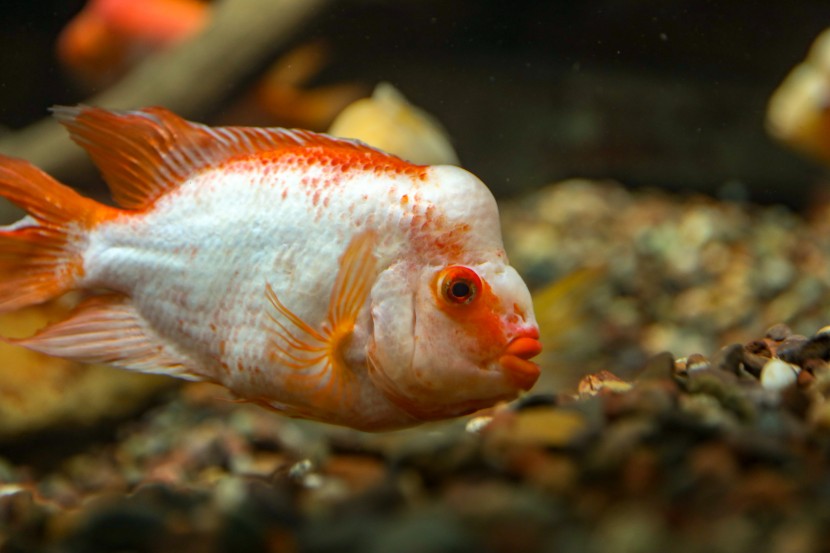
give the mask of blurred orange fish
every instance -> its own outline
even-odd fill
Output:
[[[43,353],[80,361],[109,363],[128,369],[220,383],[245,399],[287,414],[368,430],[391,429],[464,414],[513,398],[536,383],[540,368],[530,360],[542,350],[530,294],[504,253],[496,202],[484,183],[459,167],[415,165],[360,143],[305,131],[241,127],[209,127],[185,121],[161,107],[127,112],[80,107],[54,109],[58,118],[98,165],[120,208],[105,206],[75,193],[25,161],[0,156],[0,194],[28,211],[29,216],[0,230],[0,274],[12,275],[0,282],[0,312],[42,302],[75,288],[94,293],[68,318],[16,343]]]
[[[102,84],[117,78],[134,63],[149,53],[179,43],[201,30],[208,22],[210,8],[207,3],[197,0],[89,0],[85,7],[64,29],[58,38],[57,49],[59,59],[88,82]]]
[[[62,63],[84,84],[99,87],[110,85],[147,56],[174,46],[191,38],[207,26],[212,15],[211,3],[201,0],[89,0],[85,7],[62,31],[57,42],[57,54]],[[295,47],[273,63],[253,89],[227,110],[226,117],[235,121],[272,122],[277,124],[323,130],[345,106],[366,95],[366,87],[353,83],[337,83],[306,89],[302,86],[323,67],[330,56],[328,46],[319,39]]]

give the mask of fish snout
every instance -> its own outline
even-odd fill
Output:
[[[542,351],[542,345],[539,339],[539,332],[535,326],[520,333],[508,342],[498,361],[505,374],[518,388],[527,391],[534,385],[540,374],[540,366],[530,360]]]

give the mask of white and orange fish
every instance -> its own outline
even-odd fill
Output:
[[[0,283],[0,312],[45,301],[74,288],[92,293],[69,318],[15,343],[50,355],[88,362],[104,362],[128,369],[220,383],[242,398],[290,415],[368,430],[391,429],[464,414],[513,398],[536,383],[540,368],[530,360],[541,350],[529,289],[508,262],[503,248],[496,203],[482,181],[455,166],[418,166],[354,141],[297,130],[207,126],[188,122],[159,107],[121,113],[90,107],[58,108],[54,114],[97,164],[120,207],[108,207],[81,196],[23,160],[0,156],[0,194],[27,210],[30,215],[0,231],[0,273],[13,275]]]

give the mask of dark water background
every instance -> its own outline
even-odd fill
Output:
[[[770,141],[763,129],[764,108],[770,93],[794,65],[803,59],[812,40],[830,21],[830,4],[821,0],[787,2],[659,0],[514,1],[470,0],[367,1],[338,1],[298,33],[297,42],[320,36],[333,45],[331,64],[312,84],[354,79],[370,85],[382,80],[393,82],[414,102],[437,116],[449,130],[464,165],[483,177],[499,196],[512,195],[567,177],[611,177],[629,186],[649,185],[676,190],[698,190],[716,194],[737,187],[756,201],[802,205],[805,191],[819,179],[820,170]],[[43,116],[48,105],[81,101],[84,96],[55,61],[53,43],[58,32],[82,6],[82,0],[15,1],[0,7],[0,124],[16,129]]]

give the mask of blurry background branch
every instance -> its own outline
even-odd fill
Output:
[[[536,2],[521,0],[506,14],[501,3],[473,0],[366,1],[147,0],[118,3],[132,11],[142,6],[193,4],[207,9],[215,26],[207,36],[187,38],[165,54],[159,54],[108,93],[89,99],[88,85],[105,91],[103,83],[80,80],[77,69],[60,55],[58,38],[85,13],[113,0],[46,0],[5,3],[0,21],[0,125],[18,130],[40,119],[48,105],[84,102],[123,106],[163,103],[189,118],[214,124],[275,125],[326,130],[334,114],[382,80],[391,84],[413,103],[436,117],[447,130],[465,167],[481,177],[499,198],[529,193],[543,183],[575,177],[614,178],[628,185],[699,191],[739,199],[809,206],[815,183],[824,179],[822,170],[772,141],[764,132],[763,115],[770,95],[827,23],[826,4],[815,0],[794,1],[785,14],[776,5],[743,0],[710,4],[705,10],[692,10],[693,0],[643,0],[634,3],[606,0]],[[43,135],[11,132],[0,144],[0,151],[26,156],[73,186],[105,192],[87,162],[67,167],[65,159],[84,160],[81,155],[65,153],[65,135],[54,128]],[[94,52],[107,60],[117,56],[117,49],[98,47]],[[253,61],[240,61],[250,48],[264,48]],[[276,64],[277,85],[270,79]]]
[[[151,57],[112,87],[86,100],[87,104],[124,109],[152,105],[162,105],[187,118],[200,118],[236,92],[241,81],[250,77],[286,48],[290,39],[315,15],[332,0],[225,0],[217,3],[211,25],[202,33],[178,47]],[[24,129],[4,135],[0,141],[0,152],[27,159],[58,178],[63,178],[81,169],[86,162],[83,152],[68,140],[67,135],[50,116]]]

